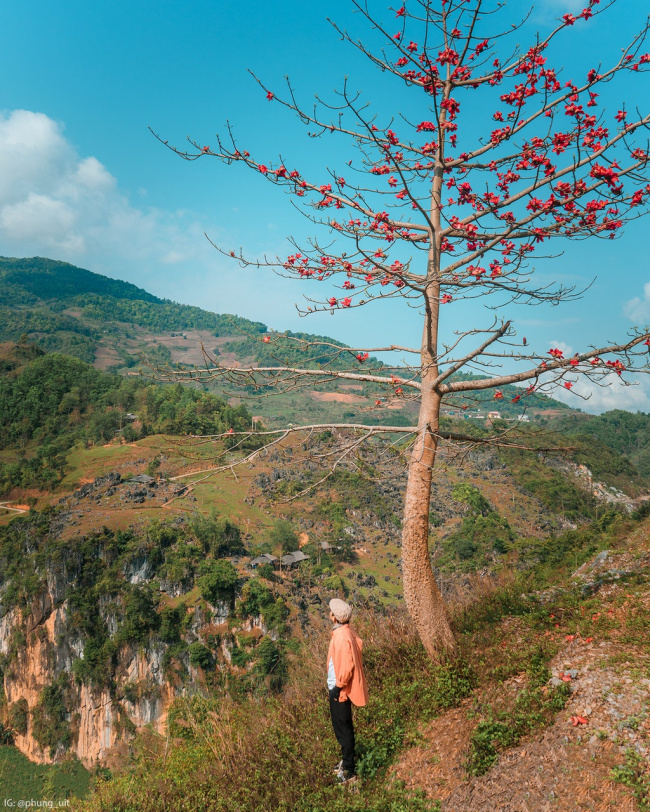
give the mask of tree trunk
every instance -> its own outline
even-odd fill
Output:
[[[411,455],[405,499],[402,539],[402,572],[405,602],[410,615],[414,621],[421,640],[430,656],[435,659],[440,653],[453,651],[456,646],[443,598],[436,584],[429,557],[429,520],[432,473],[436,454],[440,404],[440,397],[434,392],[423,392],[419,421],[420,431]]]

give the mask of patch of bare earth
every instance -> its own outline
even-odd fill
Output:
[[[404,782],[408,790],[422,789],[430,799],[440,801],[443,812],[587,812],[634,812],[640,809],[629,789],[612,779],[612,768],[624,764],[627,752],[633,752],[647,764],[650,757],[650,656],[648,647],[626,641],[626,630],[638,615],[639,607],[650,606],[650,590],[645,586],[637,596],[628,595],[626,585],[606,580],[634,567],[637,572],[647,568],[646,554],[648,538],[646,529],[631,535],[628,551],[618,554],[601,554],[574,573],[573,580],[589,584],[604,578],[598,591],[604,602],[602,610],[592,618],[610,624],[610,632],[607,640],[575,634],[566,635],[562,649],[551,662],[550,685],[569,684],[570,694],[565,707],[556,717],[552,725],[529,736],[518,745],[500,754],[498,762],[482,777],[469,776],[466,767],[472,733],[488,705],[503,707],[525,684],[525,675],[483,689],[480,693],[422,728],[420,744],[406,751],[393,769],[393,777]],[[518,645],[514,633],[510,645]]]
[[[360,403],[366,402],[365,398],[346,393],[334,392],[311,392],[311,396],[313,400],[324,402]]]
[[[119,363],[121,359],[118,353],[115,349],[100,344],[95,351],[95,358],[93,365],[96,369],[105,370],[112,366]]]
[[[203,349],[212,357],[214,349],[219,345],[219,340],[208,330],[189,330],[173,336],[161,334],[153,336],[147,340],[148,345],[155,342],[169,349],[172,362],[201,366],[206,362]],[[228,341],[235,341],[237,338],[229,337]],[[226,362],[220,357],[220,362]]]
[[[637,682],[618,671],[598,668],[598,662],[611,650],[579,643],[580,652],[569,650],[561,653],[552,663],[555,674],[563,671],[565,661],[579,672],[574,685],[576,690],[552,726],[500,755],[498,763],[484,776],[469,777],[465,768],[472,732],[481,717],[475,713],[476,705],[469,700],[430,723],[422,733],[422,742],[405,753],[394,769],[394,777],[404,782],[407,788],[423,790],[431,799],[440,800],[443,812],[551,812],[606,811],[633,812],[639,808],[627,789],[612,780],[611,769],[624,761],[624,750],[633,747],[645,755],[650,738],[650,727],[626,728],[625,722],[643,716],[647,709],[648,681]],[[577,715],[588,720],[585,724],[573,725]],[[616,686],[616,693],[609,693]]]

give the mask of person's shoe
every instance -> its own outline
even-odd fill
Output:
[[[352,785],[357,782],[357,777],[356,773],[352,773],[346,770],[340,769],[335,776],[335,783],[342,786],[348,786]]]
[[[333,769],[333,774],[336,775],[340,772],[342,771],[342,767],[343,763],[342,758]]]

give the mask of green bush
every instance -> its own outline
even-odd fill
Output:
[[[160,614],[160,621],[159,636],[162,641],[169,644],[174,644],[180,642],[182,624],[185,614],[185,604],[181,604],[175,607],[165,607]]]
[[[65,692],[68,685],[68,678],[66,674],[61,674],[59,678],[43,689],[38,703],[32,711],[32,731],[35,739],[43,749],[49,749],[50,755],[53,758],[59,745],[66,749],[70,746],[72,738],[65,699]]]
[[[469,539],[460,537],[462,538],[454,538],[451,540],[450,547],[451,551],[461,560],[468,560],[473,558],[478,549],[478,545]]]
[[[453,487],[451,495],[454,500],[465,505],[471,514],[487,516],[492,509],[489,503],[476,487],[465,483],[460,483]]]
[[[123,643],[143,644],[147,642],[151,633],[160,627],[160,620],[150,589],[131,588],[127,594],[124,605],[124,618],[116,636],[115,641],[118,646]]]
[[[245,618],[261,616],[263,609],[274,602],[274,598],[270,588],[256,577],[248,580],[242,590],[237,609],[238,616]]]
[[[347,597],[349,593],[349,589],[346,581],[338,574],[333,574],[324,579],[323,585],[327,590],[335,593],[339,596]]]
[[[270,637],[266,636],[260,642],[255,651],[258,661],[258,669],[260,673],[269,678],[269,686],[272,691],[280,691],[286,680],[288,675],[288,670],[286,660],[282,648],[275,642]]]
[[[280,519],[275,522],[270,532],[270,538],[271,544],[275,547],[280,547],[283,553],[288,553],[294,551],[298,548],[298,538],[290,521]]]
[[[28,703],[26,699],[22,698],[9,706],[9,724],[14,733],[24,736],[27,732],[29,713]]]
[[[205,551],[211,553],[216,558],[233,555],[243,554],[245,550],[240,529],[228,519],[219,517],[214,508],[207,517],[199,513],[194,515],[190,523],[190,529]]]
[[[189,661],[192,666],[196,668],[200,668],[204,670],[208,669],[213,663],[213,658],[209,649],[201,643],[197,641],[192,643],[188,646]]]
[[[200,575],[198,582],[200,593],[205,600],[214,605],[220,601],[225,601],[232,605],[234,601],[235,591],[238,581],[238,574],[236,569],[230,562],[223,560],[202,563],[200,569]]]
[[[289,616],[290,610],[286,602],[282,597],[278,597],[271,603],[265,605],[262,609],[262,618],[267,629],[276,631],[280,634],[284,634],[286,629],[285,622]]]
[[[117,646],[110,638],[98,635],[89,639],[84,646],[83,657],[75,660],[72,666],[72,672],[78,682],[90,684],[97,687],[109,686],[112,682],[117,652]]]

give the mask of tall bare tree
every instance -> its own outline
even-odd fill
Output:
[[[547,36],[536,36],[527,48],[509,44],[522,27],[507,4],[482,0],[410,0],[386,13],[391,25],[375,12],[375,4],[352,3],[372,27],[373,49],[339,28],[340,36],[372,61],[394,107],[390,120],[380,119],[345,84],[334,103],[302,107],[290,83],[279,95],[257,79],[268,100],[295,114],[313,137],[335,132],[355,151],[341,154],[346,172],[331,170],[327,178],[311,179],[283,159],[265,162],[242,147],[229,126],[213,147],[191,140],[189,149],[170,148],[186,160],[217,158],[229,165],[241,164],[291,195],[328,236],[298,245],[290,256],[257,260],[219,248],[245,266],[269,267],[281,274],[320,284],[328,292],[307,298],[301,313],[353,309],[386,299],[406,299],[422,317],[422,345],[345,348],[323,341],[292,340],[297,349],[320,349],[319,365],[284,360],[242,368],[209,361],[204,369],[169,371],[176,378],[222,379],[243,385],[274,386],[279,391],[328,381],[368,383],[379,387],[378,408],[392,397],[420,401],[416,427],[345,424],[349,438],[340,451],[343,457],[370,436],[399,432],[412,435],[402,534],[403,596],[429,653],[454,649],[454,639],[430,563],[428,537],[432,474],[440,442],[468,439],[440,431],[441,404],[484,393],[499,402],[507,385],[518,385],[513,402],[562,387],[570,390],[581,377],[601,386],[617,380],[628,385],[630,373],[648,370],[649,333],[635,329],[624,342],[589,347],[569,358],[557,346],[540,352],[516,336],[512,320],[494,316],[511,303],[556,304],[573,300],[583,292],[564,285],[541,283],[529,261],[560,239],[616,238],[625,222],[646,213],[649,193],[647,132],[650,115],[624,108],[606,111],[599,104],[599,87],[622,77],[629,81],[650,68],[650,54],[643,51],[647,23],[613,65],[589,64],[581,78],[566,82],[548,60],[553,44],[614,5],[590,0],[579,15],[565,14]],[[464,331],[454,319],[457,301],[479,297],[487,316],[485,326]],[[423,112],[411,121],[396,100],[400,86],[405,94],[414,94]],[[269,443],[280,443],[293,432],[314,432],[314,425],[265,433]],[[397,353],[395,365],[368,367],[370,353]],[[442,324],[458,327],[450,343],[441,341]],[[495,105],[489,122],[484,118],[485,103]],[[267,335],[259,340],[272,345],[279,339]]]

